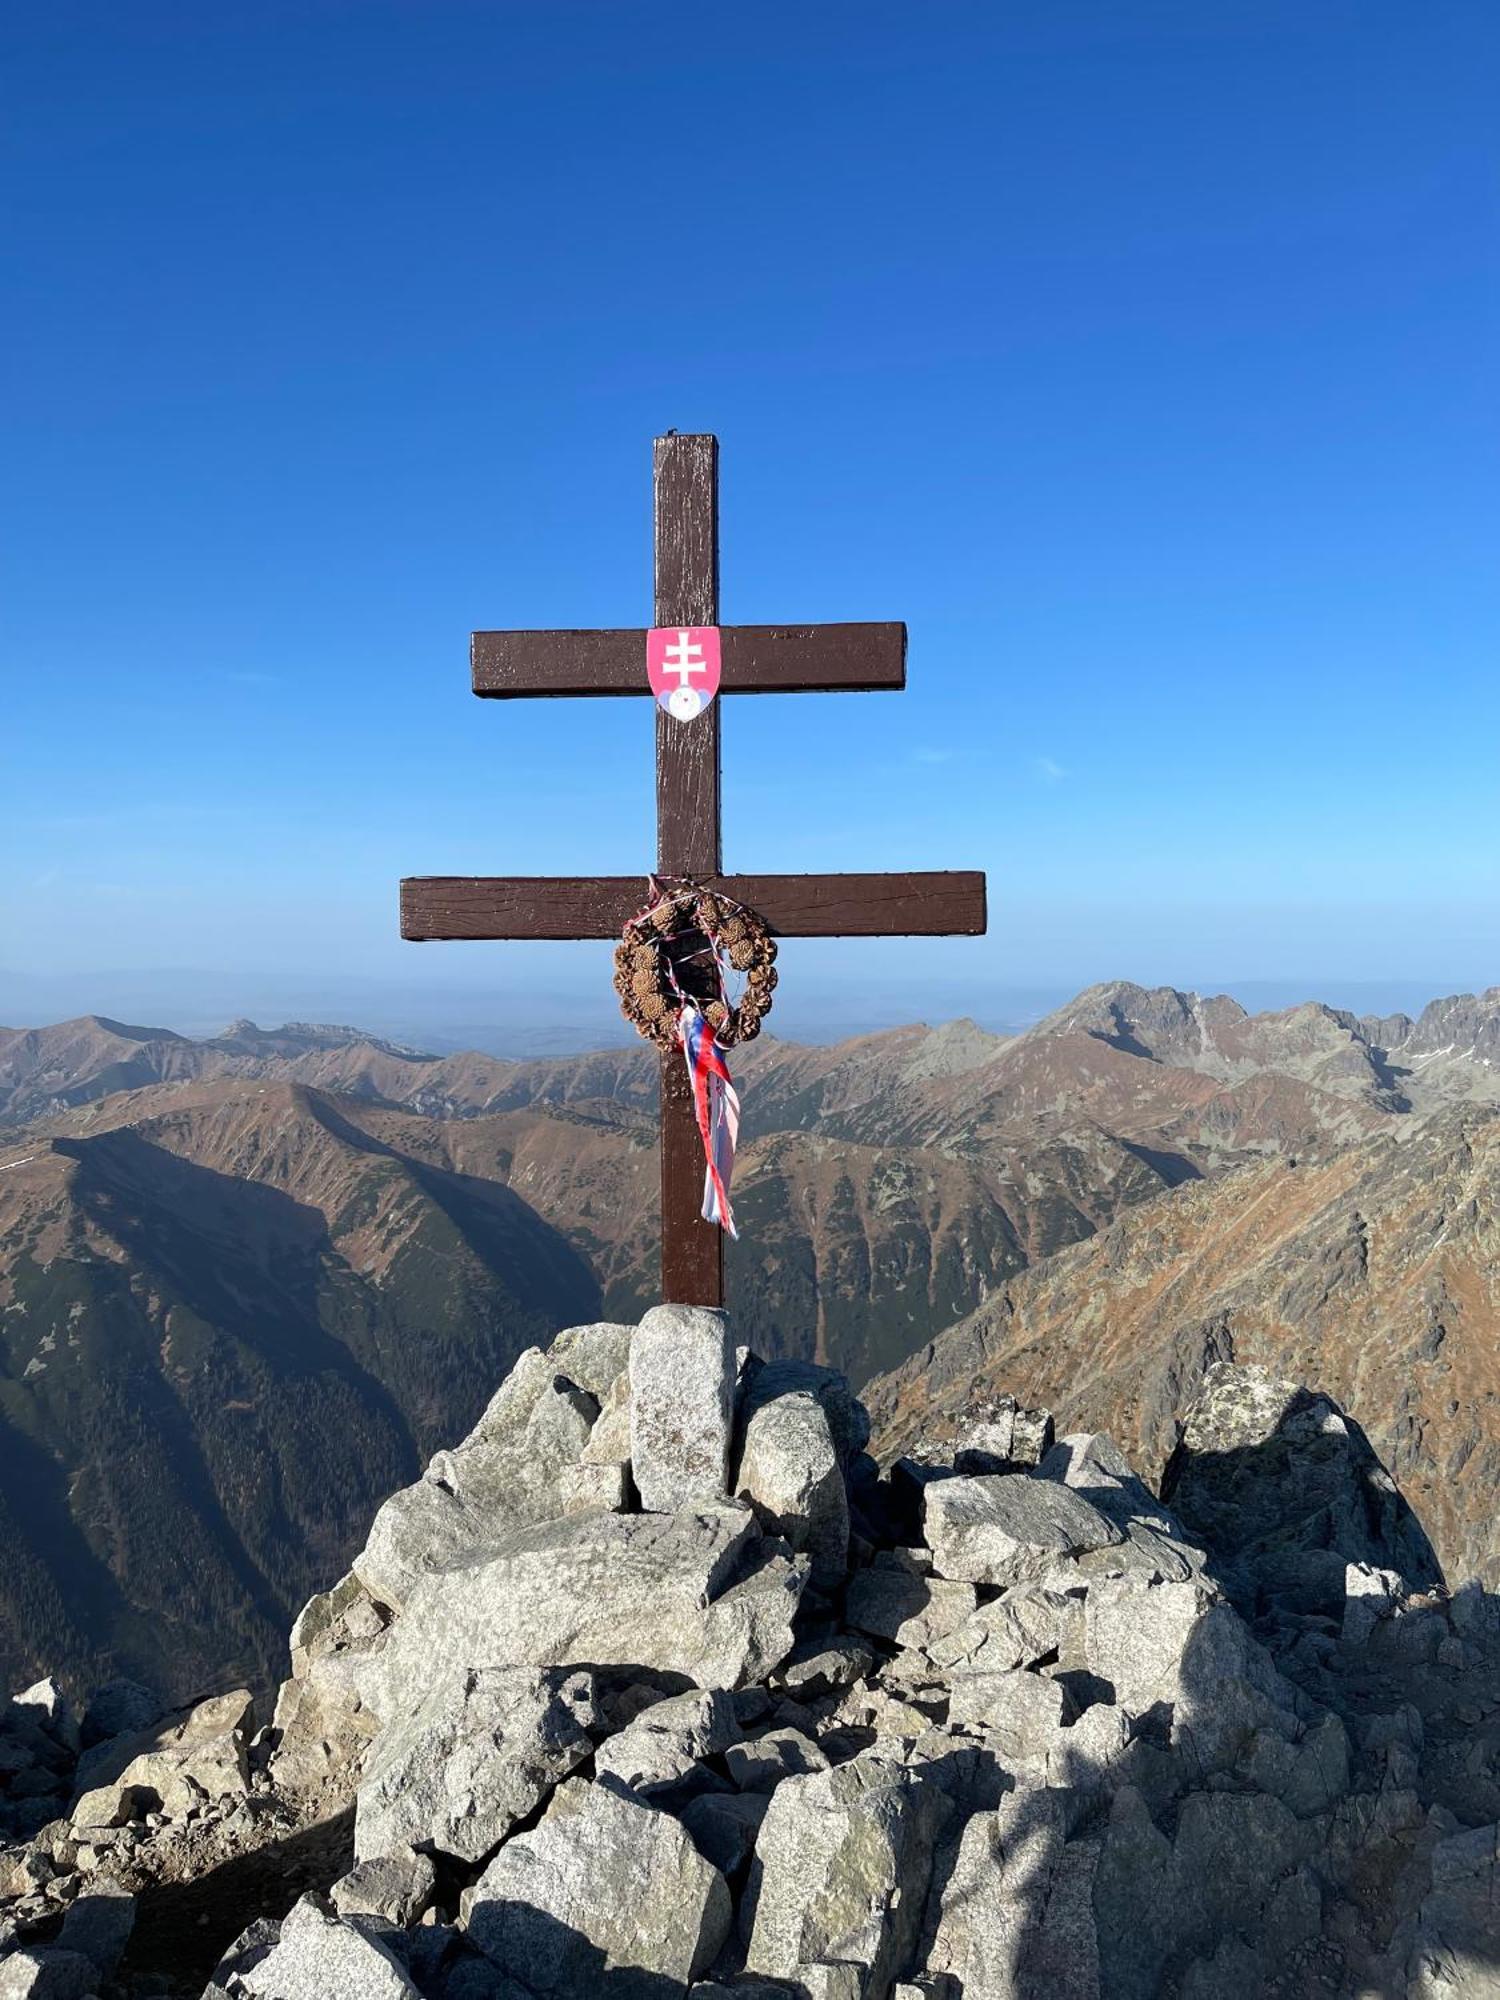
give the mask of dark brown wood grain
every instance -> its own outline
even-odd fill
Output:
[[[986,878],[980,871],[933,871],[929,872],[814,875],[717,875],[706,878],[730,897],[758,911],[776,936],[982,935],[986,926]],[[581,939],[618,937],[626,921],[647,902],[647,879],[636,877],[416,877],[401,883],[401,934],[409,940]]]
[[[905,687],[906,627],[899,623],[848,623],[804,626],[725,626],[721,628],[721,693],[789,693],[900,690]],[[645,666],[646,628],[475,632],[471,636],[471,675],[475,694],[494,698],[650,695]]]
[[[655,440],[653,463],[654,513],[654,619],[657,626],[713,626],[719,618],[718,440],[708,435],[671,435]],[[703,1155],[691,1092],[686,1086],[685,1065],[674,1055],[662,1056],[660,1144],[663,1297],[666,1302],[718,1307],[723,1303],[722,1231],[701,1218]],[[713,700],[691,721],[681,721],[655,707],[658,872],[675,876],[716,874],[720,869],[720,702]]]

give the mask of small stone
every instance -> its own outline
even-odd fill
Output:
[[[794,1989],[802,2000],[833,2000],[862,2000],[867,1991],[864,1966],[847,1961],[819,1961],[798,1966],[794,1975]]]
[[[774,1685],[801,1699],[807,1700],[851,1686],[869,1674],[873,1664],[873,1655],[869,1647],[853,1636],[842,1635],[832,1640],[812,1640],[803,1642],[773,1676]]]
[[[565,1469],[559,1480],[560,1511],[563,1515],[593,1511],[621,1512],[626,1510],[629,1498],[630,1468],[625,1462],[584,1463]]]
[[[771,1793],[784,1778],[828,1770],[828,1759],[814,1740],[795,1728],[776,1728],[753,1740],[732,1746],[725,1752],[725,1763],[731,1778],[741,1791]]]
[[[1052,1444],[1053,1422],[1049,1411],[1024,1409],[1012,1395],[1002,1394],[991,1402],[974,1405],[962,1425],[947,1441],[947,1451],[958,1473],[969,1475],[999,1473],[1038,1463]]]
[[[382,1632],[388,1619],[359,1578],[351,1571],[329,1590],[313,1597],[303,1608],[292,1626],[289,1641],[293,1678],[305,1677],[314,1662],[354,1646],[365,1647]]]
[[[333,1885],[329,1896],[336,1911],[345,1916],[361,1914],[382,1918],[403,1929],[412,1924],[429,1901],[435,1888],[435,1867],[429,1856],[407,1849],[400,1853],[386,1853],[374,1859],[359,1862]]]

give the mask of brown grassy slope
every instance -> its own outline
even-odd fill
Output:
[[[1493,1499],[1500,1484],[1500,1114],[1458,1109],[1396,1137],[1379,1137],[1312,1164],[1265,1163],[1183,1189],[1124,1213],[1093,1238],[1010,1281],[978,1310],[867,1390],[884,1454],[954,1426],[971,1400],[1003,1390],[1054,1409],[1064,1427],[1108,1429],[1138,1460],[1160,1469],[1174,1441],[1174,1420],[1215,1358],[1255,1363],[1330,1392],[1363,1423],[1456,1578],[1479,1574],[1492,1589],[1500,1580],[1500,1528]]]

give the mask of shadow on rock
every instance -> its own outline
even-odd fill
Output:
[[[168,1982],[167,1991],[200,1994],[222,1956],[247,1927],[260,1919],[279,1920],[305,1890],[323,1890],[349,1868],[353,1858],[353,1808],[336,1817],[227,1860],[192,1879],[154,1884],[141,1892],[131,1941],[120,1968],[120,1979],[132,1992],[151,1992],[153,1980]]]

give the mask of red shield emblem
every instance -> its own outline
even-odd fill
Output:
[[[688,721],[699,715],[713,699],[720,685],[721,665],[720,629],[716,627],[651,628],[647,633],[647,671],[650,687],[660,706],[677,720]]]

